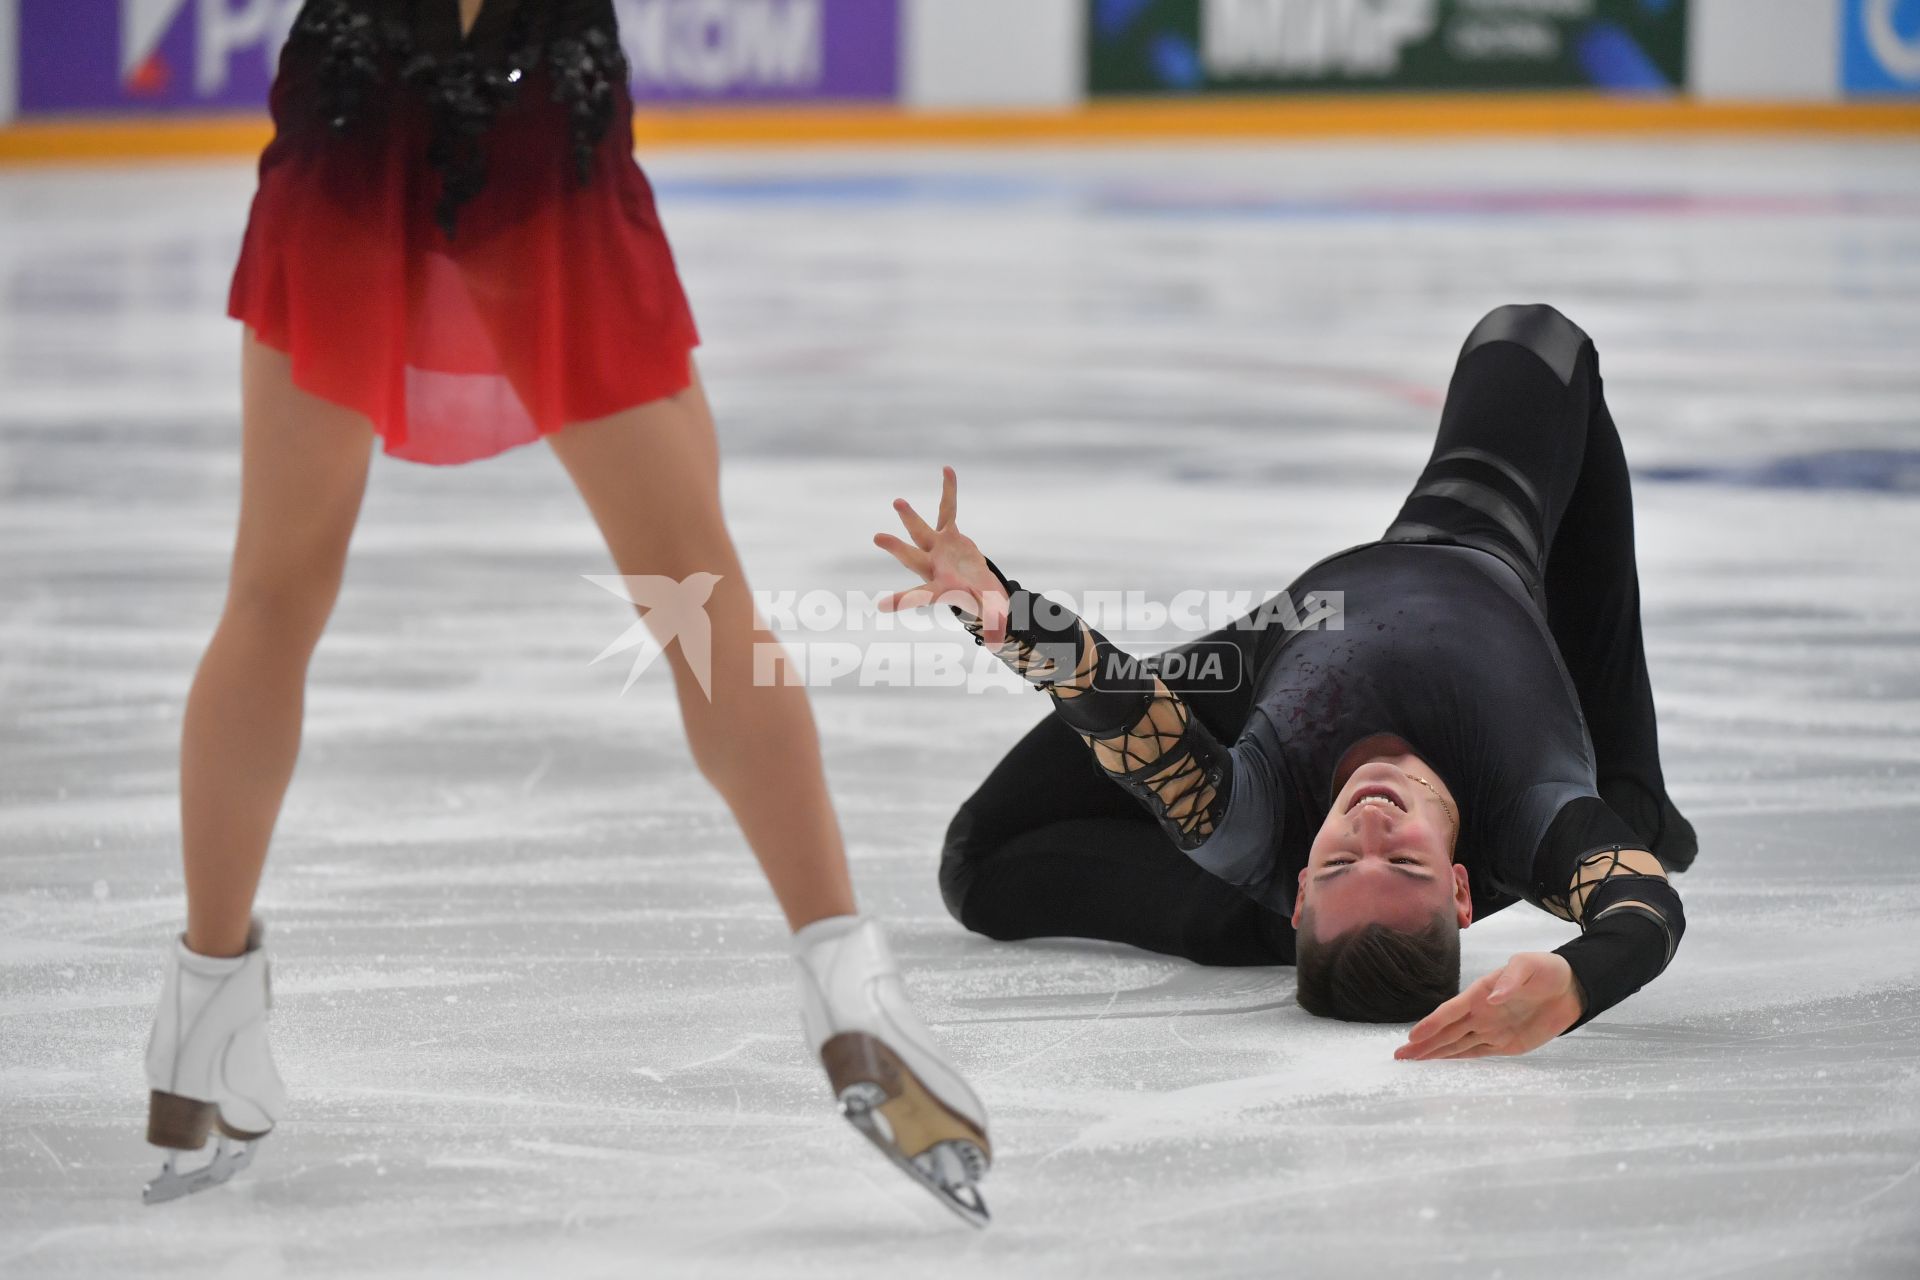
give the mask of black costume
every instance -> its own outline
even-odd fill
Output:
[[[304,146],[306,128],[323,129],[335,135],[376,128],[420,102],[432,117],[426,157],[443,179],[434,217],[450,237],[461,208],[482,190],[488,177],[484,141],[501,116],[527,99],[544,97],[563,110],[576,175],[583,184],[591,174],[596,150],[626,104],[627,63],[620,48],[612,0],[485,0],[470,31],[462,32],[459,0],[306,0],[290,34],[275,88],[276,149]],[[272,148],[265,159],[269,167],[279,157]]]
[[[1154,683],[1094,632],[1098,669],[1091,690],[1066,699],[1018,745],[954,817],[940,877],[948,907],[967,927],[997,938],[1068,935],[1115,940],[1212,964],[1291,963],[1295,882],[1331,802],[1334,768],[1350,745],[1381,732],[1401,737],[1448,783],[1462,810],[1456,861],[1468,868],[1476,919],[1524,897],[1564,917],[1577,871],[1598,850],[1649,847],[1677,869],[1692,860],[1693,833],[1665,796],[1641,633],[1628,475],[1590,340],[1558,311],[1539,306],[1498,308],[1470,334],[1454,374],[1433,455],[1385,538],[1320,561],[1287,589],[1296,606],[1315,593],[1344,592],[1343,628],[1288,630],[1248,618],[1184,649],[1230,648],[1219,680],[1181,685],[1186,731],[1131,773],[1107,774],[1091,762],[1084,737],[1110,740],[1141,719]],[[1563,949],[1587,991],[1589,1017],[1660,971],[1685,927],[1677,896],[1657,878],[1621,877],[1585,901],[1588,937]],[[1083,623],[1010,584],[1017,612],[1031,605],[1025,650],[1071,667]],[[1636,934],[1641,963],[1585,963],[1609,948],[1594,926],[1602,914],[1616,917],[1601,935]],[[1624,909],[1613,908],[1628,896],[1658,909]]]

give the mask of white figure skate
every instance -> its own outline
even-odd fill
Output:
[[[169,953],[161,999],[145,1057],[150,1097],[147,1142],[169,1150],[161,1174],[145,1187],[143,1202],[154,1205],[223,1184],[249,1165],[258,1141],[265,1137],[286,1105],[285,1089],[270,1056],[265,1026],[270,1002],[268,963],[257,922],[249,935],[247,952],[236,958],[203,957],[187,949],[184,938],[176,939]],[[219,1133],[211,1161],[192,1170],[178,1170],[179,1152],[203,1150],[211,1128]]]
[[[910,1006],[899,972],[877,923],[852,915],[817,921],[794,934],[793,948],[799,969],[803,1027],[809,1045],[824,1066],[843,1115],[899,1167],[970,1224],[984,1228],[990,1217],[976,1186],[992,1162],[984,1106],[947,1059]]]

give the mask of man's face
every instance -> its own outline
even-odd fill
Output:
[[[1362,764],[1343,784],[1309,850],[1308,867],[1301,873],[1293,918],[1296,929],[1309,909],[1316,939],[1328,939],[1370,922],[1409,932],[1423,928],[1442,915],[1453,917],[1464,928],[1472,916],[1467,870],[1451,861],[1454,825],[1438,798],[1414,777],[1430,778],[1430,773],[1412,756]]]

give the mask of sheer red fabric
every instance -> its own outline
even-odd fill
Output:
[[[375,118],[339,136],[290,101],[297,91],[285,66],[273,92],[277,135],[262,157],[259,185],[231,290],[229,311],[264,343],[289,355],[296,386],[368,417],[390,455],[443,465],[485,458],[559,429],[676,394],[691,382],[690,353],[699,340],[648,181],[632,158],[631,104],[620,87],[611,125],[592,151],[584,178],[568,140],[566,111],[551,99],[544,71],[533,71],[512,106],[489,121],[484,136],[485,184],[460,206],[451,236],[435,221],[443,180],[426,158],[434,130],[425,96],[396,91]]]

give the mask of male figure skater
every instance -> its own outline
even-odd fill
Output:
[[[936,527],[896,501],[912,543],[882,533],[875,541],[923,580],[883,607],[950,603],[971,633],[1052,698],[1053,713],[1020,741],[952,820],[939,877],[947,904],[963,925],[997,939],[1073,936],[1119,941],[1209,964],[1297,964],[1299,1002],[1317,1016],[1416,1024],[1396,1056],[1427,1059],[1524,1053],[1599,1014],[1655,977],[1669,964],[1686,922],[1666,874],[1691,864],[1697,841],[1665,792],[1642,640],[1628,473],[1589,337],[1550,306],[1495,309],[1470,332],[1452,379],[1432,457],[1384,538],[1325,559],[1292,581],[1289,598],[1344,591],[1342,629],[1262,627],[1259,612],[1176,653],[1216,659],[1173,687],[1123,653],[1068,611],[1007,579],[955,525],[956,480],[948,469]],[[1524,953],[1459,991],[1459,930],[1522,897],[1582,927],[1582,936],[1550,953]]]

